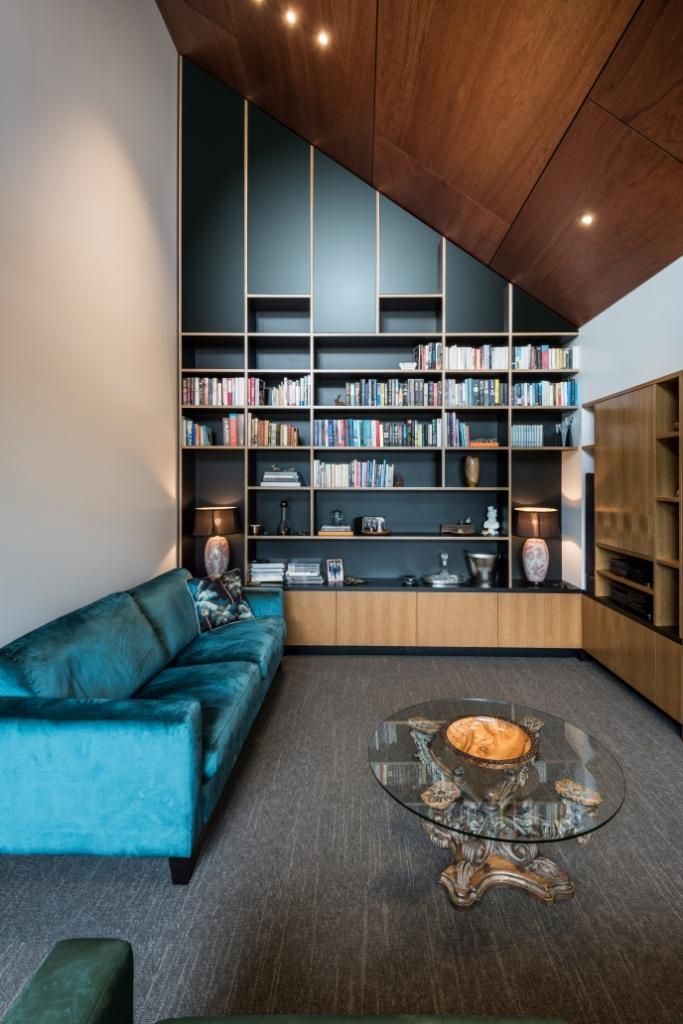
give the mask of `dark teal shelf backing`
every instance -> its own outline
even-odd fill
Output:
[[[490,333],[508,331],[507,307],[507,281],[451,243],[446,242],[446,332]]]
[[[266,114],[250,105],[248,116],[248,289],[249,293],[276,295],[305,294],[310,293],[310,147],[303,140]]]
[[[182,156],[183,190],[182,223],[182,326],[185,331],[221,332],[242,331],[244,327],[244,222],[243,99],[187,60],[183,64],[183,133]]]
[[[375,291],[376,287],[376,202],[374,190],[332,160],[316,151],[314,163],[314,331],[326,333],[349,333],[374,332],[376,323]]]
[[[441,293],[441,236],[384,196],[380,196],[380,294],[411,295]]]
[[[513,291],[513,328],[515,332],[564,332],[571,333],[577,331],[574,326],[527,294],[516,287]]]

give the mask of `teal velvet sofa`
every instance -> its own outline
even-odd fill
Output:
[[[174,883],[189,882],[201,837],[282,659],[285,632],[281,590],[247,590],[254,617],[200,635],[185,571],[177,568],[126,592],[115,593],[47,624],[0,649],[0,853],[168,856]]]
[[[133,954],[129,943],[116,939],[77,939],[58,942],[49,953],[4,1019],[4,1024],[133,1024]],[[296,1024],[425,1024],[547,1024],[564,1024],[556,1019],[500,1016],[358,1015],[285,1015],[256,1015],[228,1017],[186,1017],[163,1021],[158,1024]]]

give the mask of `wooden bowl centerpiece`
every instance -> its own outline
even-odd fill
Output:
[[[536,735],[523,725],[504,718],[482,715],[471,715],[456,719],[442,729],[442,737],[445,742],[459,757],[472,764],[489,769],[514,769],[519,768],[533,761],[538,751],[538,740]]]

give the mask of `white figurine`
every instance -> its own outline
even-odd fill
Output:
[[[493,506],[487,506],[487,517],[483,524],[482,535],[487,536],[497,536],[500,531],[500,526],[497,515],[497,509]]]

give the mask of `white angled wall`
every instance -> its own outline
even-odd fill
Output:
[[[676,371],[683,369],[683,259],[680,259],[585,325],[580,332],[580,394],[583,403]],[[581,583],[583,574],[582,555],[583,539],[582,490],[583,474],[592,470],[592,461],[587,455],[565,456],[563,516],[563,529],[567,535],[563,551],[564,577],[575,583]],[[586,444],[593,440],[592,416],[584,412],[581,427],[581,441]]]
[[[0,310],[0,643],[113,590],[129,586],[175,564],[176,53],[154,2],[135,0],[0,0]]]

